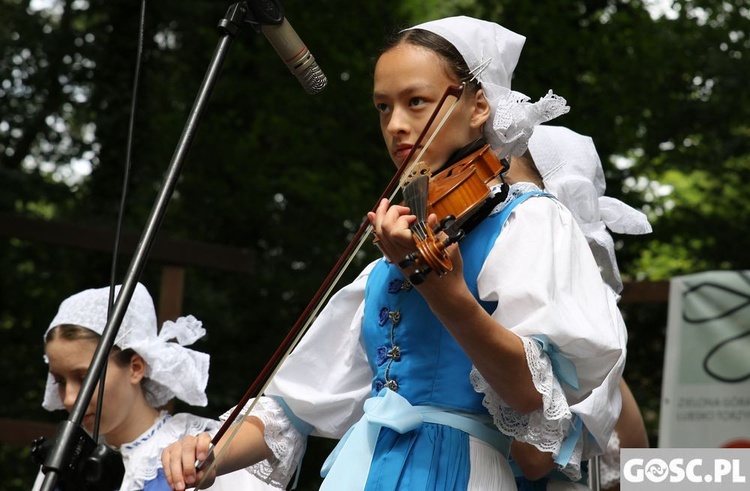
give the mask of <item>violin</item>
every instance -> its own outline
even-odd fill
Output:
[[[484,144],[481,148],[470,152],[467,156],[439,171],[433,176],[427,176],[424,166],[419,166],[407,175],[402,191],[405,203],[417,217],[417,222],[411,228],[417,250],[399,261],[399,267],[417,266],[409,278],[412,283],[419,284],[425,280],[428,273],[433,271],[440,277],[453,269],[446,250],[448,246],[460,240],[490,213],[493,208],[507,197],[508,187],[501,175],[509,169],[508,159],[499,159],[491,150],[489,144]],[[426,217],[433,213],[437,215],[439,224],[434,231],[426,225]],[[491,186],[498,177],[501,181],[501,192],[492,193]]]

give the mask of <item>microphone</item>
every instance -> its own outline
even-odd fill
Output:
[[[280,2],[273,0],[253,0],[248,2],[250,10],[255,18],[260,30],[270,43],[290,70],[297,78],[305,90],[310,94],[315,94],[321,91],[327,84],[327,80],[325,76],[312,55],[285,17]]]

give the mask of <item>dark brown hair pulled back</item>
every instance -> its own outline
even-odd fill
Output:
[[[380,54],[382,54],[396,47],[401,44],[407,43],[427,49],[438,55],[444,63],[450,77],[454,77],[460,82],[467,82],[467,89],[470,93],[474,93],[481,88],[480,83],[476,80],[471,81],[472,77],[468,66],[459,51],[449,42],[444,38],[430,31],[419,29],[410,29],[397,32],[388,38]]]

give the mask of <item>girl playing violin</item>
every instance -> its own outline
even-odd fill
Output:
[[[455,17],[429,22],[401,32],[385,47],[375,66],[373,99],[390,159],[399,166],[411,151],[447,88],[464,84],[463,93],[431,145],[416,149],[432,174],[451,167],[460,158],[487,143],[498,158],[512,157],[509,171],[487,183],[498,197],[496,206],[460,241],[445,248],[453,270],[441,276],[427,273],[421,282],[409,281],[418,265],[402,260],[416,250],[412,228],[419,219],[410,208],[383,200],[368,217],[384,256],[331,298],[308,332],[281,367],[229,444],[219,441],[210,454],[210,436],[186,437],[165,449],[162,458],[168,482],[178,491],[245,466],[266,481],[286,486],[302,458],[308,434],[341,440],[320,472],[325,478],[321,489],[515,490],[517,486],[507,460],[511,438],[526,442],[554,455],[558,466],[573,477],[580,477],[580,459],[603,448],[620,410],[616,394],[624,358],[625,332],[613,292],[605,287],[585,238],[566,208],[542,192],[540,174],[522,156],[535,126],[566,112],[565,101],[550,92],[537,103],[510,89],[510,81],[525,38],[496,24],[466,17]],[[218,456],[214,466],[196,468],[194,462]],[[436,121],[449,112],[449,104],[440,109]],[[435,227],[439,217],[428,217],[429,227]]]

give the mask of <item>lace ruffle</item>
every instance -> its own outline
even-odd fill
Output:
[[[605,489],[613,487],[620,482],[620,442],[619,435],[614,430],[608,442],[606,452],[599,458],[600,480],[601,488]]]
[[[163,411],[154,425],[136,440],[120,447],[126,472],[121,486],[120,491],[141,491],[147,482],[156,478],[158,469],[161,468],[161,455],[164,448],[187,435],[196,435],[204,431],[216,431],[220,424],[216,421],[185,413],[170,416],[167,412]]]
[[[535,388],[542,395],[543,407],[529,414],[520,414],[507,405],[502,399],[489,385],[477,369],[473,367],[470,375],[472,384],[476,391],[485,394],[483,404],[492,416],[496,427],[505,434],[520,441],[532,444],[542,451],[558,455],[562,442],[570,429],[572,417],[565,395],[560,384],[554,376],[550,360],[542,351],[538,343],[533,339],[521,337]],[[580,462],[583,446],[582,438],[577,444],[568,465],[561,471],[574,480],[580,479]]]
[[[522,93],[510,90],[505,90],[503,95],[499,96],[495,102],[495,114],[492,124],[492,131],[486,135],[493,147],[499,147],[499,156],[503,157],[523,155],[536,126],[567,113],[570,109],[565,99],[555,94],[551,90],[536,102],[531,104],[529,97]]]
[[[581,469],[581,465],[584,443],[584,436],[578,439],[567,465],[563,468],[559,470],[572,481],[575,482],[581,479],[582,475]]]
[[[264,423],[264,440],[273,453],[275,458],[262,461],[246,469],[252,474],[262,481],[285,490],[296,470],[305,450],[306,439],[292,424],[279,404],[271,398],[261,397],[251,412],[252,416],[259,418]],[[230,416],[231,410],[221,416],[222,421]],[[247,407],[253,402],[251,401],[245,406]]]

